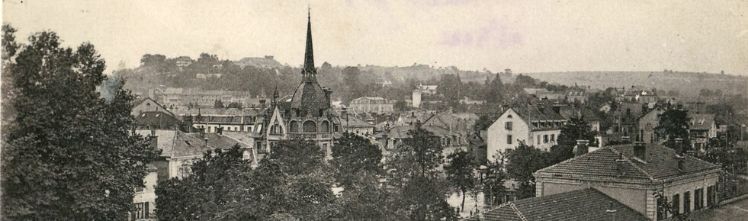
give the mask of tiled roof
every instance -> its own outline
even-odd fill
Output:
[[[678,170],[678,161],[675,150],[656,144],[646,144],[646,159],[634,158],[634,144],[614,146],[606,147],[565,161],[557,164],[537,171],[534,176],[573,177],[576,179],[614,178],[615,179],[638,179],[647,182],[666,179],[678,176],[700,172],[719,168],[719,166],[698,159],[691,156],[685,155],[684,170]]]
[[[529,122],[532,121],[560,121],[565,120],[564,117],[557,113],[550,107],[542,107],[542,105],[527,105],[523,106],[519,106],[510,108],[518,114],[524,119]]]
[[[197,133],[186,133],[173,130],[154,130],[154,132],[157,137],[157,148],[162,150],[161,156],[168,157],[179,157],[201,155],[209,150],[220,148],[221,149],[227,149],[232,147],[236,144],[239,144],[243,148],[250,148],[251,144],[231,138],[231,137],[218,134],[207,133],[203,134]],[[136,132],[144,136],[150,135],[151,131],[149,130],[137,130]],[[206,144],[206,138],[207,140],[207,147]]]
[[[343,126],[350,128],[374,128],[374,125],[360,119],[354,116],[348,116],[348,118],[344,117],[340,119]]]
[[[565,119],[569,119],[573,117],[577,118],[581,116],[585,120],[589,122],[590,121],[598,121],[601,119],[595,112],[588,108],[584,107],[575,107],[563,106],[565,107],[561,107],[560,113]]]
[[[524,199],[503,204],[499,207],[482,214],[483,217],[475,216],[468,220],[497,221],[581,221],[608,220],[613,217],[617,220],[637,221],[638,220],[648,220],[648,218],[632,209],[593,188],[590,188],[551,195]]]
[[[690,129],[695,130],[707,130],[711,129],[712,124],[714,124],[715,116],[712,114],[689,114],[690,119],[691,117],[690,125]]]

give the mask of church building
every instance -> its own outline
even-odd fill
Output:
[[[335,134],[341,130],[339,118],[331,107],[331,89],[322,87],[317,80],[317,71],[314,65],[311,24],[309,15],[307,30],[305,55],[303,68],[301,72],[302,80],[291,98],[281,100],[276,87],[269,107],[265,111],[262,126],[257,128],[254,133],[257,149],[268,154],[278,142],[283,140],[302,139],[315,141],[326,153],[327,157],[331,156],[331,148]]]

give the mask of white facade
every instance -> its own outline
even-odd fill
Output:
[[[421,91],[418,89],[417,89],[412,92],[412,107],[417,108],[419,108],[421,103]]]
[[[552,146],[556,144],[560,131],[559,126],[552,129],[540,129],[532,130],[530,124],[512,109],[508,109],[487,129],[487,160],[492,161],[502,159],[497,153],[503,153],[508,149],[512,149],[517,147],[521,141],[526,144],[545,151],[549,151]],[[563,122],[549,122],[560,126]]]

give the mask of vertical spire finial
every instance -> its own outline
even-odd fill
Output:
[[[313,80],[315,73],[316,75],[316,70],[314,64],[313,50],[312,37],[311,27],[310,8],[308,8],[308,21],[307,30],[306,43],[305,56],[303,68],[302,73],[307,81]]]

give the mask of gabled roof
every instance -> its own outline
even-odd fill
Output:
[[[561,121],[565,120],[564,117],[557,113],[550,107],[540,107],[537,105],[527,105],[525,106],[518,106],[510,108],[526,121],[528,122],[537,121]]]
[[[350,128],[373,128],[376,126],[374,125],[369,123],[358,118],[359,117],[352,116],[348,116],[348,118],[344,117],[340,119],[343,126]]]
[[[506,203],[483,214],[483,217],[475,216],[468,220],[495,221],[582,221],[607,220],[614,216],[616,220],[638,221],[650,220],[642,214],[593,188],[588,188],[545,196],[529,198]]]
[[[601,118],[593,111],[590,109],[586,107],[575,107],[563,106],[565,107],[561,107],[559,114],[566,119],[577,118],[581,117],[588,122],[593,121],[600,121]]]
[[[715,122],[715,118],[714,114],[689,114],[690,119],[691,117],[690,124],[690,129],[693,130],[708,130],[712,128],[712,126]]]
[[[646,159],[642,160],[634,157],[634,144],[627,145],[622,145],[605,147],[595,151],[570,159],[535,172],[535,177],[541,176],[564,177],[574,177],[574,179],[598,179],[602,178],[611,179],[630,179],[639,180],[643,182],[649,182],[660,181],[671,178],[721,168],[718,166],[691,156],[685,155],[684,170],[678,170],[678,161],[675,150],[656,144],[646,144]]]
[[[236,144],[243,148],[249,148],[252,146],[244,141],[240,141],[224,135],[208,133],[204,134],[196,133],[188,133],[172,130],[154,130],[155,136],[157,136],[156,144],[158,149],[162,151],[161,156],[168,157],[179,157],[200,156],[209,150],[220,149],[227,149],[232,147]],[[149,136],[151,132],[150,130],[137,130],[136,132],[144,136]]]

